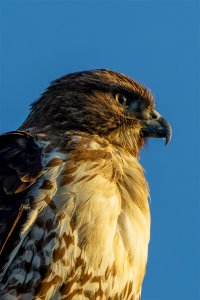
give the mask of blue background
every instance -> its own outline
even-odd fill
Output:
[[[199,195],[199,135],[199,107],[200,95],[198,87],[199,79],[199,20],[200,16],[198,1],[82,1],[7,1],[1,2],[1,39],[0,118],[1,132],[15,130],[20,125],[27,115],[30,103],[37,99],[52,80],[67,73],[80,70],[98,68],[110,68],[127,74],[151,88],[156,99],[157,110],[169,120],[173,129],[173,139],[166,149],[162,140],[151,140],[148,147],[142,151],[141,162],[145,169],[151,192],[151,204],[152,224],[147,273],[143,287],[142,300],[187,300],[200,299],[200,252]]]

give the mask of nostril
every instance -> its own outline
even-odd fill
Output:
[[[152,119],[157,119],[157,114],[153,112],[151,115]]]

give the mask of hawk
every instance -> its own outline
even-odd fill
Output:
[[[94,299],[117,300],[140,299],[141,289],[146,267],[150,234],[150,213],[148,200],[149,190],[142,168],[138,161],[140,150],[145,144],[148,137],[165,138],[167,144],[171,136],[170,124],[156,111],[153,96],[147,88],[123,74],[104,69],[99,69],[70,74],[55,80],[42,95],[40,99],[32,104],[30,115],[17,131],[0,135],[0,155],[1,159],[0,172],[0,299],[5,300],[20,299],[24,300],[37,299],[46,300],[50,299],[75,300]]]

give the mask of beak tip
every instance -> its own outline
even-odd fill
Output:
[[[169,139],[168,141],[167,137],[165,141],[165,146],[167,146],[170,141]]]
[[[168,143],[169,144],[170,141],[172,136],[172,130],[170,125],[169,124],[168,122],[168,127],[167,134],[165,140],[165,145],[166,147]]]

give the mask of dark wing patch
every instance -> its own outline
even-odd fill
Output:
[[[33,137],[29,134],[24,132],[11,132],[6,134],[0,135],[0,182],[3,189],[6,194],[14,194],[19,193],[23,191],[33,184],[40,175],[42,169],[41,158],[41,150],[34,141]]]
[[[26,196],[29,187],[34,184],[37,179],[41,174],[42,169],[41,154],[42,150],[38,146],[31,135],[25,132],[10,132],[0,136],[0,268],[5,258],[4,253],[8,254],[12,248],[13,243],[19,238],[19,231],[26,219],[26,214],[24,210],[24,203]],[[13,235],[13,239],[9,238]]]

